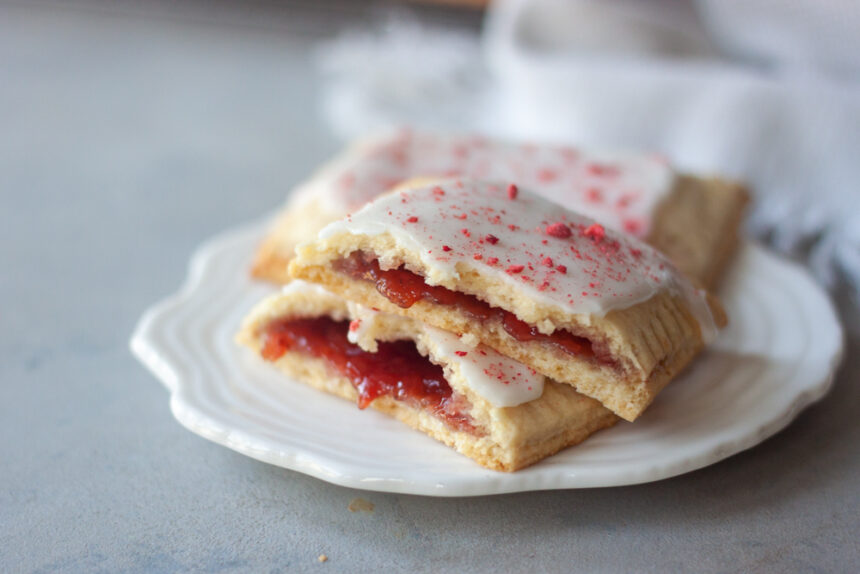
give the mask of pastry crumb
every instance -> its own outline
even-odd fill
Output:
[[[373,503],[364,499],[360,498],[355,498],[349,503],[348,508],[350,512],[357,512],[362,511],[369,512],[373,512],[375,507]]]
[[[480,341],[476,335],[471,333],[465,333],[460,335],[460,341],[464,344],[470,347],[476,348],[480,343]]]
[[[323,554],[321,554],[320,556],[319,554],[318,561],[321,563],[323,563],[327,561],[328,559],[327,555]]]

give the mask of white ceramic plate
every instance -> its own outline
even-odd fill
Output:
[[[170,390],[172,412],[183,425],[195,433],[254,458],[342,485],[371,490],[439,496],[484,495],[519,491],[627,485],[663,479],[709,465],[756,444],[785,427],[803,408],[821,398],[828,390],[842,351],[842,332],[829,299],[801,268],[778,258],[761,247],[748,243],[742,248],[721,294],[732,321],[716,343],[660,395],[650,409],[634,424],[624,422],[530,468],[511,474],[486,470],[452,450],[386,416],[370,410],[359,411],[355,405],[288,379],[232,341],[245,312],[274,288],[248,279],[247,264],[266,227],[260,223],[224,234],[206,243],[193,257],[189,277],[179,293],[153,306],[141,319],[130,342],[133,352]]]

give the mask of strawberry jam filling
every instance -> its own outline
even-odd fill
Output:
[[[444,376],[442,368],[420,355],[412,341],[379,342],[377,353],[368,353],[347,339],[349,321],[336,321],[328,317],[278,320],[270,323],[263,333],[262,357],[273,362],[290,350],[325,360],[327,364],[349,380],[358,392],[358,407],[363,410],[378,397],[388,396],[414,407],[428,410],[454,429],[478,434],[471,417],[462,410],[464,399],[454,393]]]
[[[614,363],[607,353],[599,353],[590,340],[564,330],[557,330],[551,334],[541,333],[537,328],[519,319],[511,312],[491,306],[471,295],[454,291],[442,286],[427,285],[422,277],[402,267],[382,271],[376,259],[359,252],[355,252],[334,264],[337,270],[354,278],[374,282],[379,293],[401,308],[408,308],[422,299],[438,305],[454,306],[471,318],[482,322],[499,321],[510,336],[519,341],[537,341],[555,346],[569,354],[587,358],[595,358],[599,361],[608,364]]]

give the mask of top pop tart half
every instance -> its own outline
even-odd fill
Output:
[[[696,288],[666,256],[630,235],[613,230],[510,183],[464,180],[442,180],[409,186],[381,196],[353,214],[322,229],[317,239],[300,245],[289,267],[291,276],[320,284],[330,291],[366,307],[410,317],[453,333],[476,345],[482,343],[598,401],[628,421],[637,418],[660,391],[704,346],[727,320],[718,302],[705,292]]]

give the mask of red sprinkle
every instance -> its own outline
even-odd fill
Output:
[[[349,332],[353,332],[357,331],[360,327],[361,321],[361,319],[354,319],[356,320],[352,320],[349,324]]]
[[[618,174],[618,169],[612,166],[593,163],[587,167],[587,171],[592,175],[601,176],[614,176]]]
[[[567,270],[567,267],[563,265],[559,265],[555,267],[557,271],[563,274],[566,274]]]
[[[476,260],[481,260],[482,258],[482,254],[480,253],[476,253],[473,255],[473,259]]]
[[[642,226],[640,222],[632,219],[627,219],[629,220],[625,220],[623,225],[626,232],[633,234],[637,234],[641,232]]]
[[[518,187],[514,184],[510,184],[507,189],[507,194],[509,199],[513,200],[517,198],[518,192]]]
[[[542,260],[542,264],[548,267],[553,267],[554,264],[551,258],[549,257],[547,257]]]
[[[524,265],[510,265],[506,270],[507,273],[512,274],[516,274],[521,272],[525,269]]]
[[[487,234],[484,239],[489,243],[493,245],[497,244],[499,240],[499,238],[491,234]]]
[[[557,174],[554,170],[546,168],[539,171],[537,175],[538,180],[542,182],[549,182],[553,181],[557,178]]]
[[[463,357],[467,355],[467,352],[465,351],[455,351],[455,354],[460,357]]]
[[[583,235],[597,241],[602,241],[605,237],[605,230],[603,226],[597,223],[596,223],[583,230]]]
[[[441,196],[445,195],[445,191],[440,187],[437,186],[432,189],[432,192],[434,195]]]
[[[442,248],[443,251],[448,252],[452,250],[450,246],[446,245],[443,245]]]
[[[551,236],[561,238],[566,238],[571,237],[572,233],[570,229],[566,224],[559,222],[550,225],[546,227],[546,233]]]
[[[407,222],[411,223],[415,223],[418,222],[418,217],[416,216],[412,216],[407,219]]]
[[[462,234],[467,237],[471,237],[471,233],[470,232],[467,228],[464,228],[460,230]]]
[[[586,197],[588,201],[593,202],[599,202],[603,200],[602,192],[596,188],[589,188],[586,193]]]
[[[493,265],[497,264],[499,260],[497,257],[489,257],[487,261],[488,264]]]

